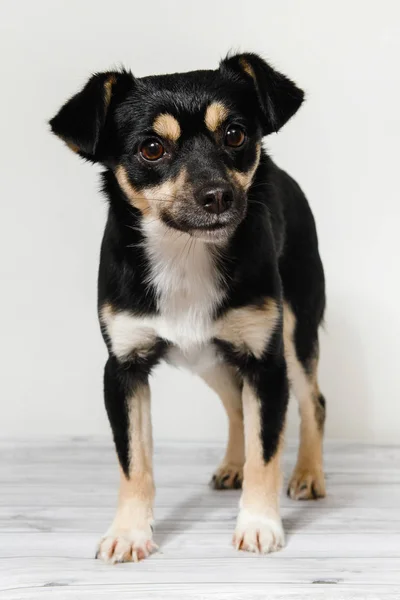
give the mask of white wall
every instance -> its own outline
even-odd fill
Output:
[[[260,52],[307,90],[309,100],[290,124],[266,142],[276,161],[298,179],[309,198],[317,220],[328,285],[328,309],[322,343],[321,386],[329,402],[328,436],[359,440],[398,441],[400,413],[399,343],[400,337],[398,257],[400,204],[398,182],[400,129],[399,112],[400,3],[396,1],[336,0],[225,1],[205,0],[201,2],[177,1],[27,0],[18,2],[2,0],[0,7],[0,50],[1,72],[0,116],[1,132],[0,157],[1,357],[0,436],[109,433],[102,398],[102,370],[105,354],[96,319],[96,282],[99,247],[105,215],[105,202],[99,197],[96,169],[80,161],[47,131],[46,121],[92,72],[124,63],[138,75],[214,67],[229,48]],[[157,438],[222,439],[225,435],[225,419],[218,401],[200,382],[185,374],[161,367],[154,380],[154,425]],[[295,432],[293,417],[289,433]]]

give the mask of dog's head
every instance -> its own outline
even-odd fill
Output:
[[[142,214],[143,218],[160,219],[168,226],[209,241],[226,239],[243,219],[247,209],[247,194],[260,159],[262,137],[281,128],[298,109],[303,101],[303,92],[255,54],[242,54],[225,58],[216,71],[197,71],[188,73],[137,78],[128,72],[107,72],[94,75],[82,90],[68,101],[50,122],[52,131],[66,142],[71,149],[93,162],[99,162],[112,169],[127,201]]]

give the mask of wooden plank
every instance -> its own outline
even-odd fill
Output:
[[[308,534],[304,530],[291,537],[284,551],[285,558],[377,558],[400,558],[400,534],[391,534],[383,535],[379,533],[368,534],[360,533],[345,535],[331,532],[329,536]],[[21,533],[16,532],[10,533],[0,532],[0,571],[5,568],[2,559],[21,558],[79,558],[91,560],[99,537],[99,532],[38,532],[32,531]],[[245,555],[231,551],[231,531],[221,533],[213,531],[205,536],[203,532],[190,531],[181,533],[171,531],[170,536],[163,535],[162,553],[170,558],[175,557],[190,557],[194,559],[208,557],[225,558],[228,554],[232,560],[242,560]]]
[[[0,499],[0,597],[9,600],[50,597],[58,600],[79,598],[127,597],[174,600],[211,598],[220,600],[303,599],[373,600],[377,599],[400,600],[400,447],[327,443],[326,459],[329,496],[324,501],[297,504],[282,496],[282,513],[289,543],[282,552],[269,556],[254,556],[234,551],[231,542],[240,492],[214,492],[207,487],[207,481],[223,453],[222,445],[177,443],[157,447],[155,455],[158,490],[156,508],[156,540],[161,543],[161,551],[139,565],[107,566],[93,559],[96,542],[112,518],[116,501],[117,471],[114,452],[110,441],[78,439],[55,442],[50,440],[14,443],[0,440],[0,480],[2,484]],[[295,461],[295,447],[290,445],[285,457],[285,469],[288,474]]]
[[[235,551],[226,552],[226,558],[207,557],[187,558],[174,556],[165,551],[154,555],[149,559],[138,564],[128,564],[111,567],[98,561],[94,565],[92,559],[70,558],[47,558],[46,560],[34,558],[7,559],[7,570],[2,573],[0,588],[3,591],[14,588],[17,581],[19,587],[34,586],[45,586],[55,578],[60,583],[80,586],[110,584],[120,585],[149,583],[162,585],[189,584],[195,585],[215,583],[245,584],[249,582],[269,585],[302,584],[315,585],[315,581],[357,586],[367,584],[376,586],[383,584],[400,588],[399,559],[357,558],[336,558],[333,566],[331,557],[314,559],[302,558],[288,559],[283,555],[261,556],[246,554],[242,557],[234,557]]]
[[[279,585],[266,587],[265,584],[249,583],[241,585],[224,584],[211,584],[192,587],[185,584],[164,585],[155,585],[149,584],[136,586],[126,585],[86,586],[82,588],[75,586],[54,583],[46,588],[31,588],[23,590],[12,590],[2,597],[6,600],[38,600],[49,597],[56,600],[78,600],[110,598],[115,599],[134,598],[138,600],[253,600],[369,600],[399,600],[398,590],[384,584],[375,587],[367,586],[350,586],[338,585],[333,582],[329,584],[316,584],[310,589],[310,585],[288,585],[283,588]]]

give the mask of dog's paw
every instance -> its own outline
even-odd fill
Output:
[[[296,468],[289,483],[287,493],[290,498],[294,500],[301,500],[316,499],[325,497],[326,493],[324,473],[321,469],[302,469]]]
[[[239,514],[235,533],[233,539],[233,544],[236,549],[250,552],[261,553],[268,553],[277,551],[283,547],[285,543],[284,533],[281,521],[279,517],[272,517],[261,514],[252,513],[242,508]]]
[[[102,539],[99,544],[96,557],[109,564],[113,564],[127,562],[138,562],[146,558],[158,548],[152,539],[152,533],[150,527],[149,530],[134,530],[126,531],[110,530]]]
[[[243,467],[236,465],[227,463],[221,465],[214,474],[211,480],[210,484],[212,488],[217,490],[236,489],[241,489],[242,485],[243,475]]]

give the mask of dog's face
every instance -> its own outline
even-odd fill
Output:
[[[167,226],[209,241],[226,240],[244,217],[247,209],[247,194],[260,159],[261,137],[280,128],[298,109],[303,99],[303,93],[288,79],[275,71],[256,55],[242,54],[225,59],[218,70],[149,77],[135,79],[131,73],[108,72],[93,76],[82,91],[68,101],[51,122],[52,131],[60,136],[74,151],[95,162],[100,162],[112,169],[127,201],[146,219],[159,219]]]

